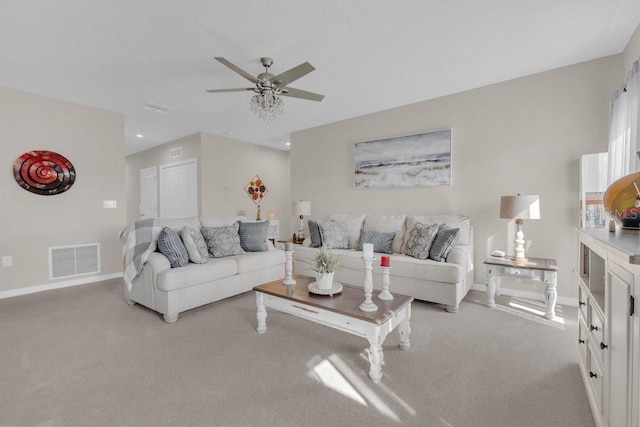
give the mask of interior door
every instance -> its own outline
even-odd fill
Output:
[[[140,170],[140,202],[139,206],[140,212],[140,219],[151,218],[157,217],[157,179],[156,166]]]
[[[167,164],[160,166],[160,216],[164,218],[180,218],[198,216],[198,203],[197,196],[198,192],[197,173],[197,163],[196,159],[190,159],[185,161]]]

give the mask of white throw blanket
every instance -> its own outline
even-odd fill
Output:
[[[158,237],[162,228],[155,224],[155,218],[136,221],[133,227],[129,227],[123,234],[126,233],[126,240],[123,249],[124,273],[124,280],[130,292],[132,288],[132,281],[141,271],[148,258],[149,254],[155,251],[157,246]]]

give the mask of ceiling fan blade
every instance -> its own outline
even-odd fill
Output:
[[[255,89],[253,88],[230,88],[228,89],[218,89],[206,90],[206,92],[214,93],[229,92],[248,91],[246,90],[252,91]]]
[[[275,76],[270,79],[271,82],[280,87],[285,86],[302,77],[316,69],[309,62],[305,62],[280,74]]]
[[[319,102],[323,100],[324,95],[319,94],[307,91],[286,87],[288,88],[283,88],[282,96],[286,96],[291,97],[303,99],[317,101]]]
[[[258,83],[258,79],[247,72],[238,67],[222,57],[215,57],[215,59],[232,70],[244,77],[253,83]]]

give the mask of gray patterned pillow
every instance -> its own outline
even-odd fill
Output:
[[[206,241],[209,252],[213,257],[222,257],[241,254],[245,253],[240,244],[240,238],[238,232],[240,224],[236,223],[229,226],[221,227],[201,227],[201,232],[205,241]]]
[[[169,261],[172,268],[185,266],[189,263],[189,259],[187,251],[182,241],[176,231],[168,227],[163,227],[158,238],[158,248],[161,253],[166,256]]]
[[[381,232],[373,230],[366,230],[362,229],[360,233],[360,237],[358,245],[358,250],[363,251],[363,243],[372,243],[374,248],[374,252],[379,253],[392,254],[393,252],[392,246],[396,233],[394,232]]]
[[[440,224],[438,231],[429,251],[429,257],[436,261],[444,261],[449,252],[458,240],[459,228],[450,228],[444,224]]]
[[[349,245],[348,230],[347,226],[344,222],[332,221],[319,221],[318,223],[323,244],[327,249],[348,249]]]
[[[430,249],[438,231],[438,224],[426,225],[421,223],[417,223],[409,232],[409,236],[405,246],[405,254],[412,257],[423,260],[429,258],[430,253]]]
[[[208,262],[209,256],[207,245],[200,231],[194,229],[186,225],[182,230],[181,233],[182,240],[186,249],[191,262],[201,264]]]
[[[238,233],[240,238],[240,244],[243,249],[248,252],[259,252],[268,251],[269,247],[267,241],[269,221],[259,222],[244,222],[238,221],[239,229]]]
[[[309,247],[317,248],[322,246],[322,241],[318,222],[309,219],[308,224],[310,235],[311,242]]]

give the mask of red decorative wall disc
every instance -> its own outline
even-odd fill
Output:
[[[13,169],[16,182],[25,189],[31,192],[42,195],[53,195],[67,191],[74,183],[76,175],[75,170],[71,162],[61,155],[51,151],[39,150],[35,150],[26,153],[21,156],[15,161]]]

